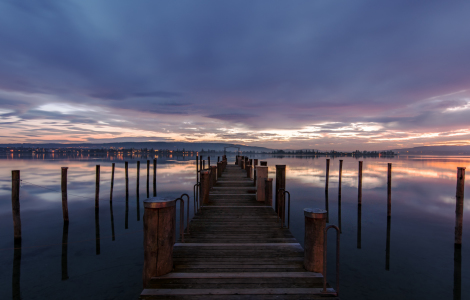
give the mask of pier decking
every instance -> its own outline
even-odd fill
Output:
[[[201,213],[197,214],[189,224],[190,234],[185,236],[185,243],[177,242],[173,249],[173,259],[174,267],[171,273],[158,277],[153,277],[141,294],[141,299],[313,299],[326,298],[321,295],[323,274],[306,271],[303,266],[304,250],[287,228],[280,228],[279,219],[272,207],[256,200],[256,190],[251,179],[247,179],[246,172],[235,165],[227,165],[226,169],[209,194],[209,204],[204,206]],[[326,299],[340,299],[334,296]]]

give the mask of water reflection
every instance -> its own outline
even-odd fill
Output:
[[[358,205],[357,214],[357,248],[360,249],[361,249],[361,243],[362,225],[362,204],[359,203]]]
[[[326,218],[326,222],[329,223],[329,205],[328,194],[328,190],[325,190],[325,202]]]
[[[12,284],[12,298],[13,300],[17,300],[21,299],[20,280],[20,276],[22,248],[22,242],[21,238],[19,239],[15,239],[14,242],[14,252],[13,263]]]
[[[342,193],[341,189],[342,183],[342,174],[343,160],[339,160],[339,167],[338,186],[338,225],[340,232],[341,233],[342,233],[342,229],[341,222],[342,219],[341,214],[341,199]]]
[[[62,280],[66,280],[69,278],[68,273],[68,265],[67,261],[68,257],[68,240],[69,222],[64,222],[63,226],[62,243],[61,265],[62,273]]]
[[[113,204],[114,203],[110,202],[110,212],[111,224],[112,240],[113,241],[115,241],[115,232],[114,221],[113,208]]]
[[[137,221],[140,221],[140,208],[139,193],[137,193],[136,198],[136,202],[137,208],[136,206],[137,217]]]
[[[95,230],[96,248],[96,255],[100,255],[100,234],[99,217],[99,208],[95,208]]]
[[[128,195],[126,195],[125,206],[125,229],[128,229],[128,222],[129,206],[129,199]]]
[[[387,271],[390,270],[390,241],[391,223],[391,216],[387,216],[387,221],[386,246],[386,264],[385,268]]]
[[[453,295],[453,299],[456,300],[461,300],[461,274],[462,268],[461,247],[458,246],[454,246],[454,278]]]

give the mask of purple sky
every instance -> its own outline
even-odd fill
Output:
[[[155,141],[223,141],[280,148],[303,148],[329,150],[372,150],[444,144],[470,144],[470,1],[336,1],[332,0],[284,1],[138,1],[96,0],[56,1],[2,0],[0,7],[0,143],[53,141],[58,142]]]

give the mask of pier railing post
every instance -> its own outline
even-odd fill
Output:
[[[223,161],[219,162],[217,164],[217,178],[218,180],[221,176],[223,171],[223,163],[224,165]]]
[[[211,188],[215,186],[217,181],[217,166],[210,166],[211,176]]]
[[[265,204],[271,206],[272,206],[272,196],[273,192],[272,191],[272,187],[273,179],[271,178],[266,178],[265,181]]]
[[[458,167],[457,172],[457,178],[456,201],[456,211],[455,234],[455,247],[460,249],[462,242],[462,227],[463,219],[464,199],[464,195],[465,173],[465,167]]]
[[[173,248],[175,240],[175,228],[176,200],[165,198],[159,198],[155,197],[144,201],[144,255],[143,278],[143,286],[146,287],[151,277],[162,276],[172,271],[173,267]]]
[[[250,178],[251,179],[252,170],[252,166],[250,165],[249,164],[246,168],[247,178]]]
[[[323,273],[324,257],[324,230],[326,226],[326,210],[313,208],[306,208],[304,211],[305,220],[304,261],[304,266],[307,271],[319,273]]]
[[[200,185],[201,183],[200,190],[200,195],[199,199],[201,199],[201,203],[204,205],[208,204],[209,202],[210,180],[211,182],[211,172],[207,170],[203,170],[200,174]]]
[[[276,165],[276,176],[275,197],[275,210],[280,216],[284,216],[284,211],[286,210],[283,208],[284,202],[285,204],[284,197],[284,191],[286,187],[285,183],[286,177],[286,165]]]
[[[265,202],[266,197],[265,196],[265,181],[268,177],[268,167],[266,166],[258,166],[256,167],[257,171],[257,185],[256,200],[260,202]]]

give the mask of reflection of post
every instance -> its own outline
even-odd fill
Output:
[[[325,191],[327,191],[329,186],[329,171],[330,159],[326,159],[326,169],[325,186]]]
[[[137,176],[136,185],[136,192],[139,193],[140,183],[140,161],[137,161],[137,171],[136,178]]]
[[[361,205],[362,203],[362,177],[363,161],[359,161],[358,179],[358,204]]]
[[[21,238],[14,240],[14,251],[13,264],[12,285],[12,299],[15,300],[19,300],[21,299],[20,278],[21,262],[22,248],[22,242]]]
[[[69,278],[68,273],[68,265],[67,261],[68,251],[68,234],[69,224],[68,222],[64,222],[63,226],[62,247],[61,263],[62,271],[62,280],[66,280]]]
[[[112,239],[113,242],[115,239],[114,221],[113,210],[113,206],[111,201],[110,204],[110,209],[111,223]]]
[[[147,160],[147,179],[146,183],[147,193],[147,198],[149,198],[149,185],[150,169],[150,160]]]
[[[110,198],[110,201],[112,201],[113,194],[114,180],[115,164],[116,163],[112,163],[112,167],[111,182]]]
[[[126,193],[126,198],[128,198],[129,194],[129,186],[128,169],[128,163],[129,162],[125,161],[125,177]]]
[[[61,186],[62,198],[62,202],[63,218],[64,222],[68,222],[69,221],[68,210],[68,205],[67,200],[68,202],[67,195],[67,167],[62,167],[61,170]]]
[[[457,179],[456,202],[456,211],[455,234],[455,243],[456,247],[461,247],[462,241],[462,229],[463,217],[464,199],[464,195],[465,173],[465,167],[459,167],[457,173]]]
[[[391,217],[389,216],[387,216],[387,231],[386,248],[386,270],[389,270],[390,258],[390,241],[391,223]]]
[[[357,248],[360,249],[361,249],[361,239],[362,215],[362,204],[358,204],[357,227]]]
[[[342,225],[341,218],[342,220],[341,213],[341,203],[342,191],[341,193],[342,187],[342,168],[343,160],[339,160],[339,170],[338,189],[338,226],[340,230],[340,233],[342,233],[342,228],[341,223]]]
[[[18,170],[13,170],[12,173],[12,208],[14,228],[14,239],[20,239],[21,241],[21,230],[20,207],[19,197],[20,191],[20,171]]]
[[[391,184],[392,174],[391,176],[392,168],[392,163],[388,163],[388,167],[387,186],[387,216],[390,217],[391,215]]]
[[[156,197],[157,193],[156,187],[156,183],[157,167],[157,159],[155,158],[153,162],[153,197]]]
[[[128,195],[126,195],[125,206],[125,229],[128,229],[128,217],[129,209],[129,205],[128,201],[129,199]]]
[[[139,193],[137,193],[136,196],[137,212],[137,221],[140,221],[140,204]]]
[[[454,246],[454,280],[453,295],[453,299],[456,300],[461,300],[461,247]]]
[[[96,250],[96,255],[100,255],[100,235],[99,218],[99,209],[95,208],[95,226]]]

